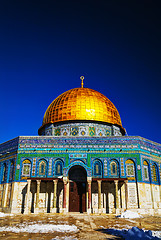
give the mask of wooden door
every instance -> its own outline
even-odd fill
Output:
[[[69,211],[72,212],[79,212],[79,203],[80,205],[79,201],[79,197],[77,183],[75,182],[70,182],[69,197]]]
[[[85,212],[86,210],[86,183],[80,182],[73,182],[75,181],[71,182],[70,181],[69,198],[69,212]]]
[[[79,203],[80,202],[79,208],[79,212],[84,213],[82,212],[86,212],[86,183],[84,182],[79,182],[78,185],[79,199],[80,199]]]

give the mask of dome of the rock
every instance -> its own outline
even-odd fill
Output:
[[[126,208],[145,215],[161,214],[160,188],[161,176],[161,144],[156,143],[138,136],[129,136],[125,135],[125,130],[122,126],[121,120],[118,111],[112,102],[102,94],[94,90],[87,88],[83,88],[83,75],[80,80],[82,80],[81,88],[75,88],[63,93],[59,96],[50,104],[45,113],[42,126],[38,130],[39,136],[20,136],[4,143],[0,145],[0,207],[1,211],[16,214],[24,213],[25,214],[59,213],[78,212],[88,214],[115,214],[120,215]]]

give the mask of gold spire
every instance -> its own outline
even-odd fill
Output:
[[[81,81],[81,88],[83,88],[84,82],[83,84],[84,76],[82,76],[80,77]]]

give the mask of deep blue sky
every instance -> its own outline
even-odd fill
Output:
[[[127,131],[128,135],[137,135],[161,143],[161,48],[161,1],[143,0],[136,1],[94,0],[90,1],[86,0],[43,0],[33,1],[25,0],[13,1],[1,0],[0,5],[0,108],[0,143],[21,135],[37,135],[37,130],[41,126],[44,114],[49,104],[64,91],[80,86],[80,76],[85,75],[84,87],[92,88],[106,95],[116,106],[120,114],[123,126]]]

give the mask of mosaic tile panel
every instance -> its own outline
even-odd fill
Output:
[[[48,175],[51,176],[52,174],[52,158],[49,158],[49,164]]]
[[[104,175],[106,178],[108,174],[107,163],[107,159],[104,159]]]
[[[45,130],[45,135],[47,136],[51,136],[52,134],[52,128],[49,128]]]
[[[78,127],[73,127],[71,130],[71,135],[74,136],[78,135],[79,130]]]
[[[36,158],[33,158],[32,163],[33,163],[32,166],[32,176],[35,176],[36,170]]]
[[[124,158],[120,158],[121,172],[121,176],[124,176],[125,175],[124,166],[125,168],[124,163]]]
[[[55,131],[55,136],[60,136],[60,128],[56,128]]]

